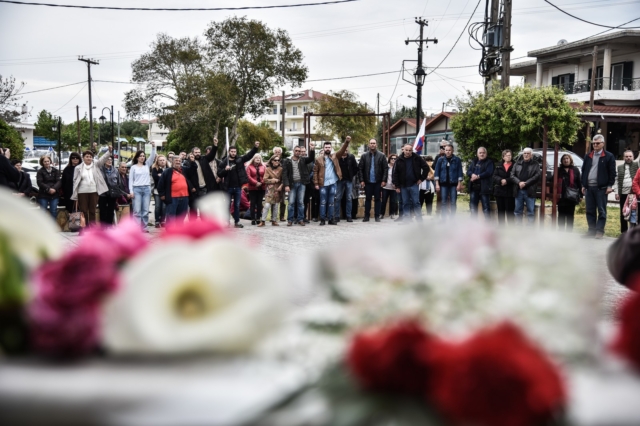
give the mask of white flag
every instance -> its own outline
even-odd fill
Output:
[[[421,153],[422,149],[423,151],[425,135],[426,117],[423,120],[420,130],[417,135],[416,139],[413,146],[413,151],[417,153]]]

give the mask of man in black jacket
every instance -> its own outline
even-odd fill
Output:
[[[218,176],[225,178],[225,184],[230,201],[234,203],[234,213],[233,211],[234,225],[237,228],[243,228],[243,225],[239,223],[240,219],[240,204],[242,187],[248,180],[244,164],[252,159],[258,151],[260,142],[256,141],[253,148],[242,157],[237,157],[237,148],[234,146],[229,147],[228,158],[222,159],[220,165],[225,165],[224,169],[218,168]]]
[[[358,176],[362,187],[365,191],[365,200],[364,217],[363,222],[368,222],[370,217],[371,203],[371,198],[374,197],[374,215],[376,223],[380,221],[381,198],[381,188],[386,185],[386,180],[388,176],[388,164],[386,156],[377,150],[377,143],[376,139],[370,139],[368,146],[369,150],[361,156],[359,164],[359,171]]]
[[[347,151],[338,159],[342,175],[341,179],[337,183],[335,204],[338,214],[334,213],[336,223],[340,221],[340,216],[341,204],[343,196],[346,196],[346,203],[345,210],[347,222],[352,222],[352,203],[353,181],[353,177],[358,175],[358,165],[354,155]]]
[[[533,159],[533,153],[531,148],[525,148],[521,158],[510,168],[510,179],[516,186],[517,191],[516,195],[514,215],[516,224],[522,224],[524,208],[526,203],[528,224],[532,226],[535,220],[534,213],[536,192],[537,186],[541,176],[541,168],[539,163]]]
[[[10,156],[10,152],[9,148],[4,149],[0,146],[0,187],[10,187],[10,184],[17,184],[20,179],[20,174],[16,168],[12,166],[9,160]]]
[[[467,174],[469,177],[470,211],[472,217],[477,217],[478,211],[478,205],[481,201],[484,216],[487,221],[491,219],[490,197],[493,191],[492,179],[494,170],[494,162],[487,157],[487,149],[480,146],[477,150],[477,156],[469,165],[467,169]]]
[[[315,146],[314,142],[310,142],[310,155],[307,157],[302,157],[302,147],[298,146],[294,147],[292,157],[285,160],[283,164],[283,169],[282,178],[285,191],[289,193],[289,202],[287,222],[287,226],[292,226],[294,222],[304,226],[304,199],[306,187],[310,180],[309,176],[310,172],[309,164],[313,164],[315,160]]]
[[[402,149],[403,154],[398,157],[395,163],[392,174],[392,182],[396,188],[396,192],[401,194],[403,203],[404,219],[403,223],[409,223],[411,219],[410,209],[413,208],[417,221],[422,222],[421,206],[419,199],[419,186],[427,177],[430,169],[423,158],[419,155],[413,152],[413,146],[410,144],[405,144]]]

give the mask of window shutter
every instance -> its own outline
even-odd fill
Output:
[[[552,86],[557,87],[559,83],[559,81],[557,80],[559,80],[557,76],[556,77],[552,77]]]
[[[628,89],[626,90],[631,90],[632,83],[633,69],[633,62],[629,61],[630,62],[624,62],[623,67],[623,86]]]
[[[575,82],[575,73],[573,73],[569,75],[569,83],[572,84]]]

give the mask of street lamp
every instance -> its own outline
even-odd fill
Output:
[[[426,74],[423,68],[418,68],[414,74],[414,79],[417,86],[421,86],[424,85]]]
[[[61,122],[61,118],[59,115],[58,118],[57,123],[56,123],[52,126],[52,130],[54,133],[57,132],[58,140],[57,139],[58,153],[58,165],[59,171],[62,171],[61,156],[61,129],[62,125]]]
[[[114,130],[114,119],[113,106],[111,106],[111,108],[107,107],[103,107],[99,120],[102,125],[104,125],[106,121],[106,117],[104,116],[104,112],[105,108],[109,113],[110,115],[111,131],[111,145],[113,144]]]

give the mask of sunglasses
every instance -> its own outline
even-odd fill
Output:
[[[597,145],[603,144],[603,142],[592,142],[592,144]]]
[[[279,160],[274,160],[271,162],[275,163],[279,163],[281,161]]]

